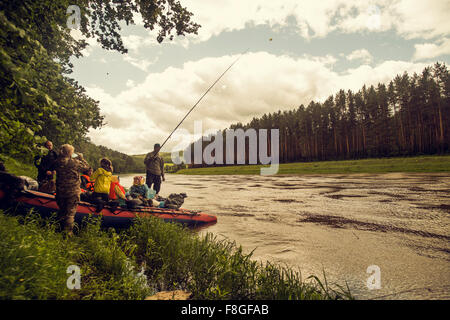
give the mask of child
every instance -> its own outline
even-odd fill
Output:
[[[94,187],[93,198],[99,198],[107,203],[109,196],[110,188],[113,169],[111,161],[107,158],[103,158],[100,163],[100,167],[90,176],[91,180],[95,180]]]
[[[154,197],[154,191],[148,188],[148,187],[145,183],[145,179],[141,176],[135,176],[133,180],[133,187],[132,185],[129,191],[129,195],[133,198],[137,198],[144,202],[146,204],[150,206],[159,205],[159,203],[156,203],[157,201],[151,199]]]
[[[91,178],[91,177],[93,173],[93,170],[90,166],[90,168],[82,173],[81,178],[81,186],[82,192],[84,189],[84,192],[93,192],[94,190],[94,183],[95,183]]]
[[[126,202],[125,191],[124,187],[120,184],[120,180],[118,176],[112,176],[111,178],[111,182],[109,195],[109,199],[118,202],[120,206],[126,206]]]
[[[96,204],[96,211],[99,212],[103,209],[104,205],[108,202],[111,183],[112,174],[113,170],[112,164],[110,160],[106,158],[102,158],[100,162],[100,167],[90,176],[91,180],[95,180],[94,187],[94,191],[91,197],[91,201]]]

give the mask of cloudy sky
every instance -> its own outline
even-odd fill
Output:
[[[122,37],[129,51],[126,55],[101,49],[93,40],[83,58],[75,59],[73,77],[86,88],[89,95],[100,102],[101,113],[105,115],[106,125],[99,130],[92,130],[89,134],[93,142],[129,154],[141,154],[150,151],[154,143],[163,141],[191,107],[224,70],[243,53],[248,50],[195,109],[167,144],[163,151],[170,151],[192,138],[187,132],[194,133],[194,121],[202,120],[202,130],[223,129],[234,123],[244,123],[265,113],[291,109],[314,100],[320,101],[342,89],[359,90],[362,86],[386,82],[399,73],[421,72],[425,66],[441,61],[450,64],[450,0],[381,0],[377,1],[345,0],[219,0],[179,0],[194,14],[193,20],[202,26],[197,34],[157,43],[155,34],[138,24],[122,28]]]

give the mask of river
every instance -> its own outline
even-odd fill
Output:
[[[167,174],[160,195],[167,196],[171,193],[187,192],[184,208],[204,211],[217,216],[219,223],[199,232],[211,232],[222,238],[231,240],[242,246],[245,252],[253,251],[253,259],[283,263],[300,270],[304,279],[313,273],[323,279],[324,270],[328,282],[349,287],[356,299],[450,299],[450,174],[394,174],[315,175],[303,176],[288,175],[284,176],[192,176]],[[380,289],[369,289],[367,279],[377,275],[380,283]],[[128,188],[132,182],[132,176],[121,176],[121,183]],[[375,275],[368,267],[375,265],[380,269]]]

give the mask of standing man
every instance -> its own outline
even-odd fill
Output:
[[[53,167],[57,159],[58,155],[53,149],[53,145],[51,141],[46,141],[44,146],[49,150],[47,154],[41,158],[37,155],[34,159],[34,165],[38,168],[38,172],[37,180],[40,186],[48,181],[53,179],[55,172]],[[39,164],[37,162],[40,158],[41,160]]]
[[[68,235],[72,235],[73,229],[74,219],[81,192],[80,187],[80,173],[90,168],[89,164],[84,160],[81,154],[74,158],[72,156],[74,152],[74,147],[68,144],[64,144],[60,149],[60,153],[55,165],[57,177],[56,180],[56,200],[59,208],[58,219],[61,227],[61,231],[66,231]]]
[[[153,183],[153,188],[156,192],[156,196],[159,195],[161,184],[161,179],[165,182],[164,171],[164,162],[162,158],[159,154],[161,148],[159,143],[154,145],[154,150],[146,155],[144,162],[146,166],[146,183],[150,189]]]

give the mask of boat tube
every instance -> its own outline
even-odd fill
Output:
[[[123,228],[128,228],[136,217],[154,217],[162,219],[166,222],[172,222],[179,223],[190,228],[203,228],[217,223],[217,217],[204,213],[180,208],[176,210],[175,209],[151,207],[138,207],[133,209],[127,208],[109,206],[106,204],[101,211],[97,212],[96,206],[92,203],[80,201],[78,205],[75,217],[75,222],[80,223],[82,219],[91,215],[102,217],[102,226],[106,227]],[[17,194],[12,201],[20,208],[29,209],[33,209],[39,213],[42,217],[48,217],[59,210],[55,197],[53,195],[31,190],[24,190]],[[6,196],[5,191],[0,189],[0,199]]]

